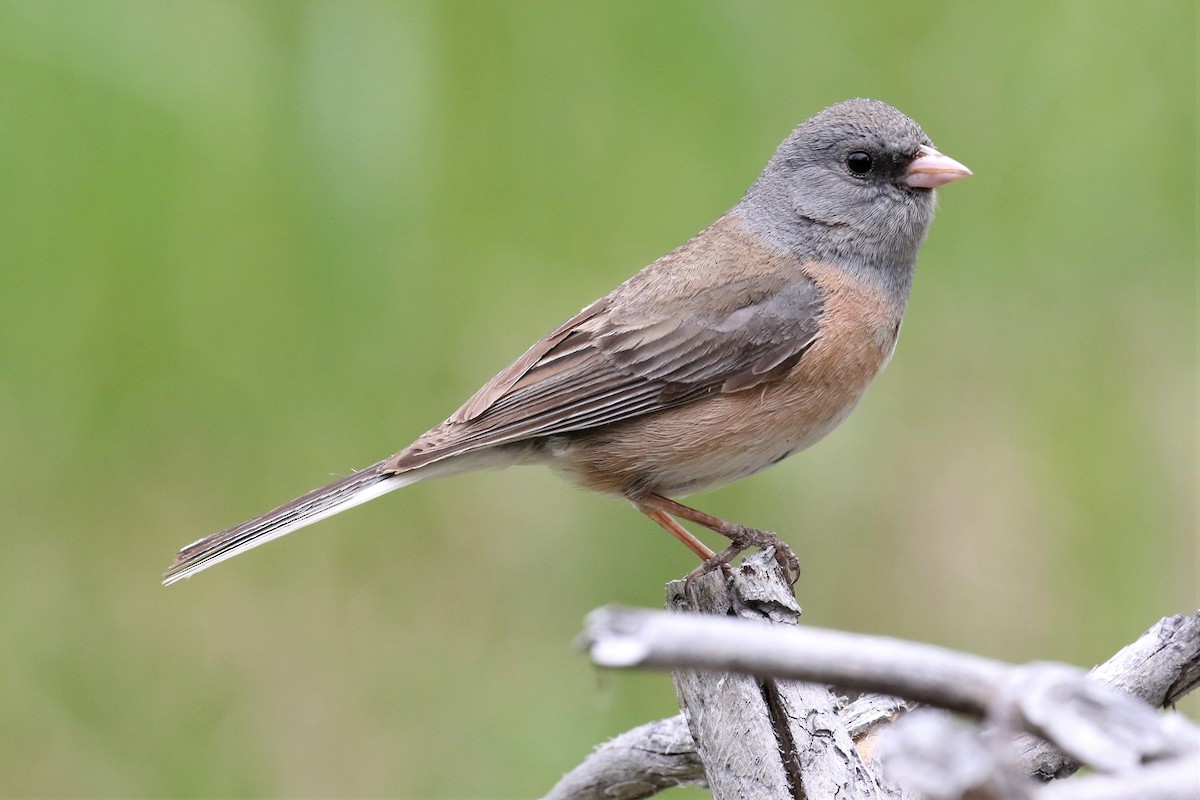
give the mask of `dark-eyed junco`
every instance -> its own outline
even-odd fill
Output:
[[[747,528],[681,505],[674,498],[725,484],[755,473],[817,442],[845,419],[893,352],[912,280],[916,256],[934,214],[934,188],[972,173],[936,150],[918,125],[886,103],[858,98],[834,105],[801,124],[783,142],[743,198],[716,222],[562,324],[487,383],[455,413],[397,454],[280,507],[183,548],[165,576],[167,585],[306,525],[417,481],[476,469],[517,464],[548,464],[585,488],[622,497],[682,541],[712,568],[751,546],[775,545],[782,563],[795,569],[795,556],[770,533]],[[678,517],[728,536],[732,545],[717,555],[676,521]]]

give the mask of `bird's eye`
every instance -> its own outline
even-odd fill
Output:
[[[857,175],[864,175],[872,169],[873,165],[873,160],[869,153],[861,151],[856,151],[849,154],[846,158],[846,165],[851,172]]]

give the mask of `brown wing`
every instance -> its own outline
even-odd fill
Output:
[[[500,444],[594,428],[667,409],[715,393],[741,391],[781,377],[793,367],[816,338],[823,303],[819,286],[798,270],[765,282],[762,276],[741,285],[728,284],[712,289],[713,297],[696,296],[675,314],[656,308],[627,310],[633,304],[616,302],[617,292],[596,302],[547,336],[484,386],[452,416],[387,463],[390,470],[403,471],[450,456]],[[696,314],[690,308],[721,310]]]

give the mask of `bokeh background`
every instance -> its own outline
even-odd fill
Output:
[[[660,606],[664,583],[694,566],[686,550],[625,505],[579,492],[537,468],[473,475],[411,487],[165,590],[157,581],[178,547],[388,454],[434,424],[539,335],[708,223],[737,199],[793,124],[846,96],[877,96],[905,110],[976,176],[943,190],[896,358],[847,425],[801,457],[696,502],[720,515],[781,531],[805,564],[798,591],[810,624],[915,638],[1011,661],[1051,658],[1090,667],[1167,615],[1197,609],[1197,8],[1191,0],[975,3],[511,2],[5,2],[0,12],[0,794],[11,796],[536,797],[606,737],[676,710],[668,677],[597,674],[571,645],[587,611],[608,603]]]

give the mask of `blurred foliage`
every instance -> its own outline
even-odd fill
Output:
[[[585,612],[607,602],[659,606],[664,582],[693,567],[687,552],[628,507],[573,490],[544,470],[519,469],[421,484],[165,590],[157,580],[178,547],[396,450],[439,419],[537,337],[731,206],[793,124],[846,96],[872,96],[895,103],[977,176],[944,189],[896,358],[848,424],[803,457],[697,501],[712,512],[783,532],[806,568],[798,590],[812,624],[916,638],[1009,660],[1058,659],[1086,666],[1102,660],[1164,615],[1197,608],[1197,10],[1192,0],[979,3],[501,2],[4,2],[0,6],[0,504],[6,515],[0,573],[0,794],[12,796],[534,796],[607,737],[676,709],[666,676],[597,675],[570,645]]]

